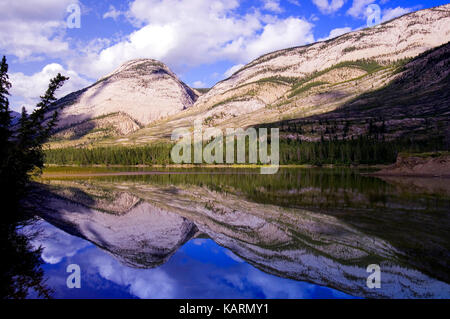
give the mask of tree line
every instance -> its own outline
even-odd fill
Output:
[[[322,140],[318,142],[310,142],[298,140],[284,139],[280,140],[280,165],[302,165],[306,164],[317,165],[336,164],[334,165],[385,164],[394,163],[399,152],[426,152],[442,150],[444,146],[442,138],[433,138],[426,140],[401,139],[393,141],[386,141],[375,138],[370,135],[349,139],[342,139]],[[56,149],[45,150],[45,160],[47,164],[66,165],[166,165],[173,164],[170,157],[170,152],[173,144],[157,144],[135,147],[119,146],[88,148],[77,148],[73,147]],[[248,140],[246,149],[248,158]],[[227,152],[224,148],[224,157]]]

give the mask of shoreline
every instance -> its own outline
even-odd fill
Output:
[[[40,179],[52,178],[67,177],[96,177],[119,176],[131,176],[170,175],[224,175],[256,175],[260,173],[240,172],[187,172],[165,171],[144,171],[138,172],[122,171],[120,172],[115,172],[93,173],[57,173],[53,174],[49,173],[44,173],[37,178]]]
[[[371,176],[388,177],[413,177],[420,178],[418,177],[435,178],[450,178],[450,156],[449,152],[435,152],[431,153],[412,154],[404,153],[399,154],[396,163],[381,170],[370,174]]]
[[[169,170],[165,171],[156,170],[140,171],[131,171],[127,170],[91,172],[87,170],[91,169],[102,168],[106,169],[111,168],[154,168],[181,169],[200,168],[221,169],[225,168],[236,169],[258,169],[263,166],[218,166],[214,165],[188,166],[183,166],[178,165],[174,166],[88,166],[53,166],[54,168],[81,169],[79,172],[46,172],[45,167],[43,173],[36,177],[36,179],[48,179],[66,177],[96,177],[119,176],[140,176],[163,175],[200,175],[204,174],[225,175],[259,175],[259,172],[241,171],[209,171],[202,172],[200,171],[173,171]],[[404,173],[385,172],[383,168],[372,166],[356,166],[352,167],[346,166],[321,166],[299,165],[280,165],[280,168],[305,169],[324,169],[343,168],[355,170],[362,169],[380,169],[379,171],[371,172],[361,172],[358,174],[369,177],[375,177],[417,178],[450,179],[450,174],[445,174],[441,175],[437,174],[417,173],[412,174]],[[83,172],[84,168],[87,172]]]
[[[63,167],[72,168],[120,168],[124,167],[141,168],[253,168],[258,169],[264,167],[269,167],[270,165],[241,164],[173,164],[163,165],[159,164],[153,165],[109,165],[103,164],[81,165],[71,164],[65,165],[51,164],[47,164],[44,166],[44,170],[48,168],[65,168]],[[358,165],[351,165],[329,164],[320,165],[302,164],[288,164],[284,165],[279,165],[278,168],[348,168],[355,169],[362,168],[366,169],[368,168],[377,169],[381,169],[389,167],[389,164],[384,164],[368,165],[364,164]]]
[[[375,172],[373,173],[362,173],[361,175],[376,177],[392,177],[413,178],[438,178],[449,179],[450,175],[446,174],[442,175],[434,174],[430,174],[422,173],[424,174],[418,173],[411,174],[403,173],[391,173]]]

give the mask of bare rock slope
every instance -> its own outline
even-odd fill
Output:
[[[111,131],[117,135],[126,135],[150,123],[177,113],[192,106],[197,98],[197,94],[185,84],[179,80],[175,74],[164,64],[155,60],[147,59],[138,59],[127,62],[110,74],[102,78],[90,87],[71,94],[59,100],[56,106],[61,108],[59,123],[59,138],[71,138],[90,133],[95,130],[100,131]]]
[[[374,175],[387,176],[431,176],[450,177],[450,153],[433,153],[429,154],[419,154],[415,155],[401,154],[399,155],[396,163],[374,174]]]
[[[129,139],[134,143],[145,143],[156,137],[166,138],[174,128],[189,126],[197,119],[201,119],[205,125],[212,125],[220,127],[245,127],[263,123],[271,123],[283,120],[306,118],[331,112],[369,92],[375,92],[403,76],[403,67],[406,62],[428,51],[450,42],[450,4],[408,14],[377,26],[346,34],[334,39],[305,46],[286,49],[267,54],[251,62],[239,70],[229,78],[216,84],[212,89],[198,99],[194,106],[159,123],[155,123],[133,134]],[[439,79],[445,79],[448,73],[444,65],[436,65],[440,70]],[[439,53],[447,50],[443,48]]]

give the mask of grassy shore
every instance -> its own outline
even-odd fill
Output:
[[[72,178],[97,177],[108,176],[145,175],[180,174],[249,174],[254,173],[260,174],[259,169],[263,167],[262,165],[203,165],[155,165],[151,166],[139,165],[135,166],[107,165],[80,166],[74,165],[61,166],[51,165],[45,167],[41,176],[37,179],[50,179],[67,177]],[[321,166],[307,165],[280,165],[279,169],[337,169],[335,168],[362,170],[367,171],[374,171],[385,168],[387,165],[360,165],[356,166],[340,165],[325,165]]]

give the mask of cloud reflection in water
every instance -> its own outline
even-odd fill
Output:
[[[48,279],[48,283],[55,291],[54,298],[201,298],[279,298],[345,298],[350,296],[330,288],[278,277],[263,272],[248,264],[229,250],[218,245],[210,239],[192,239],[182,247],[164,264],[156,268],[148,269],[138,269],[123,265],[111,255],[85,240],[68,234],[45,221],[39,221],[37,225],[42,233],[33,241],[34,245],[44,247],[42,257],[46,263],[43,267]],[[73,263],[80,265],[82,274],[82,289],[67,289],[66,284],[66,266]]]

